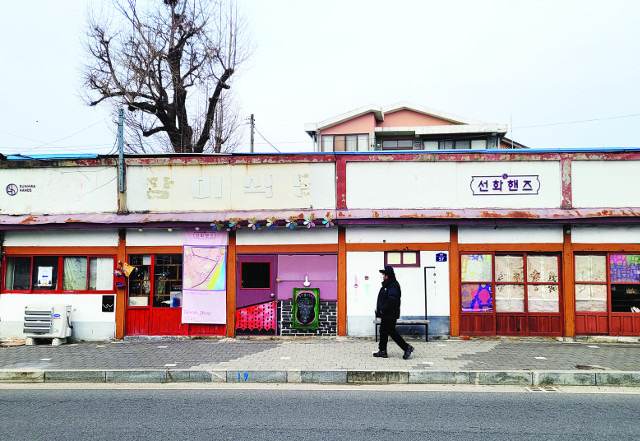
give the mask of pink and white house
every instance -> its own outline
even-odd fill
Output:
[[[503,148],[524,147],[505,139],[508,125],[485,122],[455,115],[407,102],[401,102],[387,106],[371,105],[361,107],[316,123],[305,124],[305,131],[314,141],[314,152],[353,152],[415,150],[479,150]]]

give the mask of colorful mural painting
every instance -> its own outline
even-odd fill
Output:
[[[478,311],[489,312],[493,311],[493,308],[492,284],[462,284],[461,289],[462,311],[467,312]]]
[[[492,274],[493,271],[492,262],[493,255],[489,254],[469,254],[461,256],[461,263],[462,281],[490,281],[493,279]]]
[[[241,334],[264,335],[276,335],[276,324],[277,320],[276,313],[277,310],[275,301],[260,304],[236,309],[236,333]]]
[[[640,282],[640,255],[612,254],[610,257],[610,275],[612,283],[636,283]]]

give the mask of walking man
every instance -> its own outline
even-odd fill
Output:
[[[400,317],[401,289],[395,275],[394,269],[390,266],[386,266],[380,272],[383,276],[382,286],[378,294],[376,312],[376,317],[381,318],[380,332],[379,351],[373,354],[373,357],[388,358],[387,349],[388,338],[391,337],[395,342],[404,352],[403,359],[409,359],[414,348],[405,341],[396,330],[396,321]]]

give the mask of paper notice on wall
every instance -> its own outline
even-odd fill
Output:
[[[50,266],[46,267],[38,267],[38,271],[37,286],[40,287],[48,287],[52,286],[53,267]]]

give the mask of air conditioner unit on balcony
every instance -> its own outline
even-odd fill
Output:
[[[32,345],[35,338],[45,338],[52,339],[52,345],[56,346],[65,342],[67,337],[71,336],[72,328],[70,320],[71,310],[71,305],[30,305],[25,307],[23,330],[26,336],[26,345]]]

